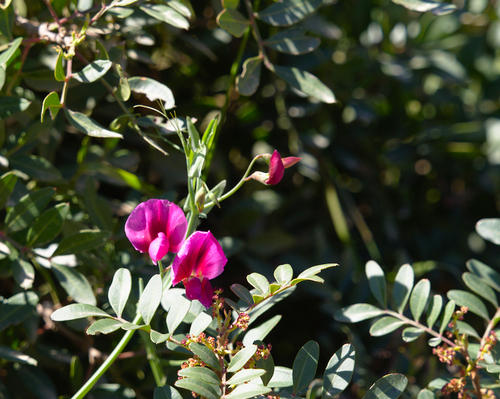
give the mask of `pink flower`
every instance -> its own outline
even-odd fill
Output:
[[[268,173],[260,172],[261,171],[255,172],[247,178],[245,180],[253,179],[267,185],[274,185],[280,182],[284,174],[284,169],[288,168],[292,166],[302,159],[298,157],[292,157],[282,158],[276,149],[271,156],[271,154],[263,154],[262,156],[269,164],[269,168]]]
[[[183,243],[187,228],[187,222],[184,213],[180,207],[167,200],[152,199],[138,205],[130,214],[125,224],[125,234],[132,244],[134,248],[142,253],[147,252],[154,263],[161,259],[169,252],[175,253],[179,251]]]
[[[213,289],[209,280],[218,276],[223,272],[227,259],[220,245],[211,232],[204,232],[196,231],[187,239],[174,260],[171,271],[172,275],[172,285],[175,285],[181,281],[185,284],[187,298],[191,300],[198,300],[207,308],[212,305]]]

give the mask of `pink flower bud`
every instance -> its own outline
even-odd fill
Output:
[[[292,157],[282,158],[276,149],[271,156],[271,154],[263,154],[262,156],[269,164],[269,168],[268,173],[260,172],[261,171],[255,172],[246,179],[247,181],[253,179],[267,185],[274,185],[280,182],[283,177],[284,173],[284,169],[292,166],[302,159],[298,157]]]

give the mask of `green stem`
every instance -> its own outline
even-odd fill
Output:
[[[149,333],[145,331],[140,330],[140,334],[146,349],[147,358],[151,368],[157,387],[163,387],[166,383],[166,377],[163,370],[160,360],[156,351],[156,345],[150,340]]]
[[[118,357],[130,340],[135,332],[135,330],[128,330],[124,335],[118,344],[112,352],[99,368],[92,376],[80,389],[71,399],[82,399],[91,389],[114,362]],[[141,315],[137,315],[132,322],[134,324],[139,324],[142,319]]]

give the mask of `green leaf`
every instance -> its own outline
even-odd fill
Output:
[[[476,227],[476,231],[482,238],[491,242],[497,245],[500,245],[500,218],[491,218],[489,219],[483,219],[477,222]]]
[[[256,327],[247,331],[242,341],[245,346],[252,344],[256,340],[263,340],[272,330],[278,323],[282,317],[281,315],[277,315],[257,327]]]
[[[0,65],[0,91],[4,86],[6,78],[6,67],[4,65]]]
[[[274,388],[282,388],[291,387],[293,384],[293,370],[289,368],[285,367],[277,366],[274,371],[274,374],[270,382],[265,385]]]
[[[428,344],[429,346],[434,347],[438,345],[442,342],[442,339],[439,337],[434,337],[430,339],[429,338]]]
[[[21,363],[30,365],[37,366],[37,360],[23,353],[2,345],[0,345],[0,359],[5,359],[5,360],[17,363]]]
[[[51,120],[55,120],[56,117],[58,113],[62,106],[60,102],[59,96],[58,93],[53,91],[54,92],[49,93],[44,99],[42,104],[41,117],[42,124],[44,120],[44,116],[48,108],[50,114]]]
[[[167,385],[164,386],[155,388],[154,393],[154,398],[152,399],[182,399],[182,397],[176,389]]]
[[[112,282],[109,288],[108,294],[108,298],[109,302],[117,317],[121,317],[124,310],[131,291],[132,285],[132,279],[131,274],[129,270],[125,268],[119,268],[115,273],[113,277]]]
[[[61,203],[46,211],[38,218],[28,231],[27,236],[27,245],[31,247],[47,243],[57,237],[63,228],[64,222],[70,210],[69,204],[65,203]]]
[[[322,4],[322,0],[284,0],[273,4],[261,12],[256,14],[257,17],[264,22],[274,26],[290,26],[302,20],[309,15],[315,12]]]
[[[212,350],[205,346],[194,342],[189,345],[189,349],[196,355],[204,362],[209,366],[220,372],[221,368],[219,361]]]
[[[19,170],[34,179],[47,182],[62,180],[62,176],[59,170],[55,167],[45,158],[29,154],[16,154],[10,158],[11,168]]]
[[[52,256],[71,254],[75,254],[92,250],[97,248],[107,242],[111,234],[110,232],[98,230],[81,230],[63,239],[55,251]]]
[[[223,8],[230,9],[236,9],[239,7],[240,1],[241,0],[222,0],[222,4]]]
[[[334,318],[338,321],[345,322],[356,323],[361,321],[379,316],[385,313],[384,311],[370,304],[360,303],[345,307],[335,312]]]
[[[118,86],[114,92],[117,97],[123,101],[127,101],[130,97],[131,91],[130,86],[127,79],[124,74],[122,68],[120,64],[116,64],[116,70],[120,78]]]
[[[338,266],[338,264],[329,263],[331,264],[327,264],[317,265],[309,268],[300,273],[299,276],[291,281],[291,285],[295,285],[300,282],[308,280],[322,283],[324,280],[316,275],[323,270],[332,267]]]
[[[423,388],[419,393],[418,392],[417,399],[435,399],[435,394],[431,391],[427,389]]]
[[[425,310],[430,292],[430,283],[428,279],[423,279],[416,284],[411,295],[410,300],[410,309],[415,321],[418,322],[424,310]]]
[[[172,335],[173,334],[169,333],[163,334],[153,330],[151,330],[150,333],[150,338],[153,343],[158,344],[162,343],[168,340]]]
[[[189,332],[191,336],[197,336],[205,330],[211,323],[213,319],[211,315],[205,312],[201,312],[195,319],[191,324],[190,331],[191,332]]]
[[[235,294],[249,305],[250,305],[254,304],[252,296],[249,290],[243,286],[239,284],[231,284],[230,288],[233,292]]]
[[[90,83],[95,81],[105,75],[110,68],[112,64],[112,62],[108,60],[104,60],[100,59],[101,60],[96,60],[92,62],[86,66],[79,72],[70,76],[74,79],[82,83]]]
[[[349,344],[345,344],[331,357],[325,370],[323,381],[322,399],[329,399],[341,393],[348,386],[353,374],[355,363],[355,350],[353,346]]]
[[[225,396],[226,399],[246,399],[256,397],[260,395],[264,395],[270,392],[272,390],[264,386],[248,383],[246,384],[238,385],[231,393]]]
[[[257,345],[249,345],[238,352],[234,355],[229,364],[227,371],[230,372],[236,372],[243,368],[243,367],[252,357],[255,353],[257,349]]]
[[[89,317],[111,317],[109,314],[95,306],[87,304],[71,304],[56,310],[50,316],[53,321],[63,321],[79,319]]]
[[[299,351],[293,363],[293,392],[294,396],[299,395],[309,384],[315,378],[319,355],[319,346],[316,342],[311,340],[306,343]]]
[[[188,390],[194,392],[202,397],[209,399],[220,399],[220,387],[217,386],[198,379],[192,378],[184,378],[176,380],[175,385],[177,387],[183,388]]]
[[[237,89],[239,93],[245,96],[250,96],[254,94],[257,90],[260,82],[261,68],[262,62],[262,56],[258,56],[249,58],[244,62],[243,67],[242,73],[236,79],[236,83]]]
[[[10,43],[10,47],[6,50],[1,53],[0,54],[0,65],[5,66],[12,57],[22,42],[23,38],[24,37],[18,37]]]
[[[448,325],[448,324],[455,310],[455,302],[456,301],[452,300],[447,303],[447,304],[443,313],[443,317],[442,317],[440,329],[439,331],[441,336]]]
[[[18,231],[28,227],[42,212],[54,195],[54,189],[50,187],[47,187],[42,189],[32,192],[22,197],[17,204],[8,211],[5,220],[5,231]]]
[[[334,93],[314,75],[306,71],[293,67],[288,67],[273,65],[272,71],[282,79],[298,90],[321,101],[321,102],[330,104],[337,102]],[[281,4],[280,2],[275,4]]]
[[[75,302],[92,305],[96,306],[96,299],[92,287],[85,276],[73,268],[57,264],[52,261],[52,269],[61,285],[69,296],[72,297]]]
[[[380,379],[374,384],[370,388],[365,395],[363,399],[395,399],[399,397],[406,388],[408,381],[404,375],[400,374],[388,374]]]
[[[167,325],[168,331],[173,334],[175,330],[180,324],[184,319],[188,313],[191,306],[191,301],[181,296],[177,301],[174,306],[171,307],[167,315],[166,321]]]
[[[105,138],[124,138],[121,134],[114,132],[104,128],[96,122],[91,118],[79,112],[76,112],[66,108],[64,110],[67,118],[71,125],[79,131],[87,135],[92,137]]]
[[[54,76],[57,82],[62,82],[66,80],[66,75],[64,70],[63,61],[63,52],[59,50],[58,56],[56,62],[54,73]]]
[[[275,366],[273,358],[271,353],[266,357],[261,357],[255,361],[255,366],[257,369],[261,369],[267,372],[261,376],[261,380],[264,385],[267,386],[269,385],[270,381],[274,375],[275,370]],[[266,347],[266,344],[260,340],[256,340],[252,343],[258,347]],[[287,386],[292,386],[292,377],[290,374],[290,382]]]
[[[152,276],[141,295],[139,301],[138,306],[138,310],[142,317],[146,325],[149,325],[157,309],[160,304],[162,296],[162,280],[160,274],[155,274],[157,275]],[[171,329],[169,332],[173,332]]]
[[[171,7],[176,10],[181,14],[188,18],[192,18],[192,12],[191,10],[192,8],[188,1],[185,0],[166,0],[166,3]],[[182,3],[184,1],[186,4]]]
[[[21,292],[12,296],[0,304],[0,332],[9,326],[18,324],[25,320],[35,310],[38,303],[38,298],[37,294],[31,291],[24,292]]]
[[[500,293],[500,274],[495,270],[489,266],[475,259],[470,259],[466,264],[467,268],[473,273],[484,280],[487,284]]]
[[[284,264],[277,267],[274,272],[274,276],[277,282],[282,285],[286,285],[286,284],[290,283],[293,277],[293,268],[288,264]]]
[[[259,290],[262,295],[266,295],[269,291],[270,284],[269,283],[266,277],[258,273],[251,273],[251,274],[247,276],[247,280],[252,286],[258,290]]]
[[[454,300],[457,305],[462,306],[466,306],[470,312],[474,313],[488,321],[490,320],[487,308],[481,300],[476,296],[466,291],[458,290],[451,290],[447,292],[447,296],[450,300]]]
[[[235,9],[223,9],[221,13],[218,15],[216,20],[218,25],[225,30],[235,37],[240,37],[244,34],[250,23],[242,14]]]
[[[424,330],[414,327],[408,327],[404,329],[402,333],[402,337],[403,341],[407,342],[411,342],[415,340],[423,333],[424,333]]]
[[[432,1],[424,0],[391,0],[395,3],[401,5],[410,10],[420,12],[432,11],[433,14],[438,15],[442,15],[450,13],[456,10],[456,5],[452,4],[440,3]]]
[[[497,308],[499,307],[498,301],[496,295],[494,291],[490,286],[486,285],[484,280],[472,273],[465,272],[462,276],[463,279],[468,288],[475,293],[480,296],[487,300],[491,303]]]
[[[168,110],[175,107],[175,101],[171,90],[166,86],[160,83],[153,79],[145,77],[132,77],[128,79],[128,82],[131,90],[137,93],[144,94],[151,102],[155,102],[156,100],[160,100],[164,101],[164,108]]]
[[[19,112],[25,111],[32,102],[24,98],[14,97],[0,97],[0,118],[5,118]]]
[[[104,318],[96,321],[89,327],[86,332],[89,335],[94,335],[98,333],[106,334],[119,330],[123,323],[118,320],[108,318]]]
[[[17,181],[17,177],[13,171],[11,171],[4,174],[0,177],[0,209],[4,208],[14,189],[15,185]]]
[[[366,263],[365,269],[366,275],[368,279],[370,289],[372,293],[382,307],[385,308],[387,307],[387,303],[386,284],[385,275],[382,269],[377,262],[371,260]]]
[[[478,339],[479,340],[481,340],[481,338],[477,331],[471,326],[463,321],[457,320],[456,324],[459,332],[459,334],[465,334],[468,336],[474,337]]]
[[[320,40],[315,37],[305,36],[305,28],[296,28],[282,31],[274,35],[263,42],[264,45],[271,48],[284,53],[295,55],[305,54],[314,50],[319,46]]]
[[[427,311],[427,326],[431,329],[438,319],[441,312],[442,308],[443,301],[441,296],[439,295],[434,295],[429,304]]]
[[[414,274],[413,269],[410,264],[405,264],[399,269],[397,274],[395,278],[393,289],[393,298],[399,313],[402,314],[410,296],[411,291],[413,287],[414,281]]]
[[[32,265],[28,262],[20,258],[17,259],[12,262],[12,270],[13,276],[15,280],[23,290],[31,289],[35,278],[35,271]]]
[[[110,208],[109,202],[110,201],[98,195],[94,180],[89,178],[86,183],[85,186],[83,198],[83,202],[86,210],[92,222],[101,230],[105,230],[112,231],[114,228],[113,219],[113,214]]]
[[[184,16],[174,9],[168,6],[161,4],[144,4],[139,6],[140,9],[146,13],[159,21],[164,22],[173,26],[177,28],[182,29],[188,30],[190,25],[188,20]]]
[[[187,367],[189,368],[182,369],[178,371],[178,375],[182,377],[186,377],[193,378],[218,386],[222,383],[220,379],[215,372],[208,368],[204,367]]]
[[[390,333],[394,331],[406,323],[397,318],[390,316],[385,316],[376,321],[370,328],[370,335],[375,336],[382,336]]]
[[[225,384],[229,386],[233,385],[237,385],[245,383],[254,379],[260,377],[266,373],[266,370],[260,369],[242,369],[233,375]]]

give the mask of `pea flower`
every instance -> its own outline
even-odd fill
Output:
[[[292,166],[302,159],[298,157],[290,157],[282,158],[276,149],[271,156],[271,154],[264,154],[260,156],[266,160],[269,164],[269,168],[268,173],[258,171],[254,173],[245,179],[247,181],[253,179],[267,185],[274,185],[280,182],[283,177],[284,173],[284,169],[288,168]]]
[[[197,231],[187,238],[173,262],[171,271],[172,285],[175,285],[182,281],[186,290],[186,297],[191,300],[197,300],[207,308],[212,305],[213,289],[209,280],[218,276],[223,272],[227,259],[220,245],[211,232],[205,232]]]
[[[180,207],[167,200],[152,199],[138,205],[130,214],[125,224],[125,234],[132,244],[134,248],[142,253],[147,252],[154,263],[161,259],[169,252],[177,253],[180,249],[183,243],[187,228],[187,222],[184,213]]]

